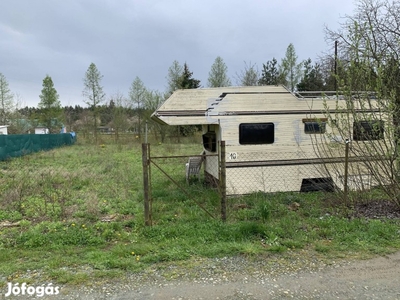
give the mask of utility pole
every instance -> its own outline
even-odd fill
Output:
[[[337,58],[338,45],[338,41],[335,41],[335,47],[334,64],[334,71],[335,77],[334,86],[336,93],[337,91],[337,77],[338,73],[337,66],[337,60],[338,56]]]

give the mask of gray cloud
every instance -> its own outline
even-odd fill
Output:
[[[7,79],[13,92],[18,93],[26,105],[34,106],[38,104],[43,79],[47,74],[51,76],[63,105],[84,105],[82,100],[83,78],[90,63],[94,62],[104,77],[102,83],[106,93],[110,95],[118,91],[127,95],[131,83],[136,76],[140,77],[148,88],[165,91],[167,70],[175,59],[182,63],[187,62],[195,78],[200,79],[203,86],[207,84],[208,73],[215,58],[220,55],[227,65],[231,79],[244,68],[244,62],[255,64],[261,69],[262,64],[274,57],[281,60],[289,43],[293,43],[300,60],[309,58],[316,59],[319,54],[328,48],[324,40],[323,25],[335,28],[345,14],[352,14],[354,5],[347,0],[328,1],[308,0],[287,1],[284,5],[281,1],[254,0],[250,1],[232,0],[206,0],[202,1],[184,0],[70,0],[66,1],[50,0],[2,0],[0,6],[0,71]]]

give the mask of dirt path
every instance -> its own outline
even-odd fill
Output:
[[[245,276],[234,282],[215,284],[177,282],[161,287],[146,286],[134,291],[117,295],[113,299],[139,299],[143,300],[152,299],[223,299],[227,300],[252,299],[350,299],[400,299],[400,252],[386,257],[381,257],[365,261],[359,261],[343,267],[331,268],[316,272],[294,273],[274,278],[253,279]]]
[[[363,261],[356,261],[345,264],[336,264],[313,271],[306,271],[298,270],[294,272],[289,272],[276,276],[260,272],[255,269],[251,272],[247,269],[245,273],[236,272],[234,277],[227,277],[223,271],[212,277],[201,277],[190,280],[186,279],[163,280],[149,279],[139,284],[133,276],[106,286],[86,287],[74,288],[65,286],[61,287],[60,294],[52,296],[45,296],[36,299],[71,299],[94,300],[108,299],[123,300],[146,300],[150,299],[165,300],[195,300],[205,299],[235,300],[246,299],[251,300],[282,299],[400,299],[400,252],[394,254]],[[12,296],[5,298],[3,292],[3,299],[26,299],[22,296],[16,297]]]

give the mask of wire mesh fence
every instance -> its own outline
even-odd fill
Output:
[[[392,163],[386,158],[381,155],[360,155],[354,151],[360,145],[350,145],[350,143],[333,144],[334,151],[319,151],[314,144],[304,144],[300,147],[289,145],[281,145],[278,150],[269,150],[260,151],[255,147],[245,149],[245,151],[236,146],[226,145],[226,186],[228,195],[238,195],[259,192],[269,193],[278,192],[287,192],[328,191],[367,190],[376,186],[388,185],[388,178],[393,176],[393,170],[389,170]]]
[[[259,150],[255,147],[242,150],[237,147],[233,147],[226,145],[226,155],[227,159],[226,164],[226,186],[228,195],[238,195],[259,192],[270,193],[277,192],[322,190],[332,190],[336,180],[329,171],[329,164],[344,162],[344,156],[329,160],[318,157],[312,150],[312,145],[305,145],[303,149],[297,148],[292,145],[283,145],[277,150],[273,151]]]
[[[211,218],[219,218],[220,210],[219,211],[220,191],[218,185],[210,185],[207,180],[204,170],[204,162],[211,157],[215,157],[217,155],[206,155],[203,153],[179,155],[158,155],[151,152],[149,144],[143,144],[142,152],[143,156],[145,195],[145,214],[146,224],[149,225],[163,217],[163,205],[172,205],[177,202],[184,202],[187,204],[184,212],[176,212],[179,213],[198,214],[199,213],[208,215]]]
[[[303,144],[301,148],[290,145],[284,145],[274,151],[259,147],[238,147],[234,145],[226,145],[223,141],[218,145],[216,153],[207,155],[203,152],[199,154],[167,156],[159,156],[151,154],[150,149],[144,150],[146,154],[144,159],[149,167],[149,193],[148,200],[150,204],[155,199],[172,198],[184,201],[189,201],[212,218],[220,218],[225,221],[229,215],[243,205],[241,197],[254,193],[262,194],[282,192],[301,192],[324,191],[328,192],[354,190],[367,190],[374,184],[371,173],[364,165],[365,157],[349,156],[348,145],[343,145],[336,152],[334,156],[319,156],[311,144],[307,145]],[[150,208],[154,214],[158,211]]]

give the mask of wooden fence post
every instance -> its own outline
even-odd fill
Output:
[[[150,193],[149,172],[149,157],[148,152],[149,154],[150,145],[146,143],[142,143],[142,157],[143,175],[144,197],[144,216],[145,224],[146,226],[150,226],[152,225],[150,208]]]
[[[220,179],[219,177],[221,200],[221,220],[225,222],[227,217],[226,214],[226,156],[225,141],[221,141],[220,146],[221,151],[220,152]]]

